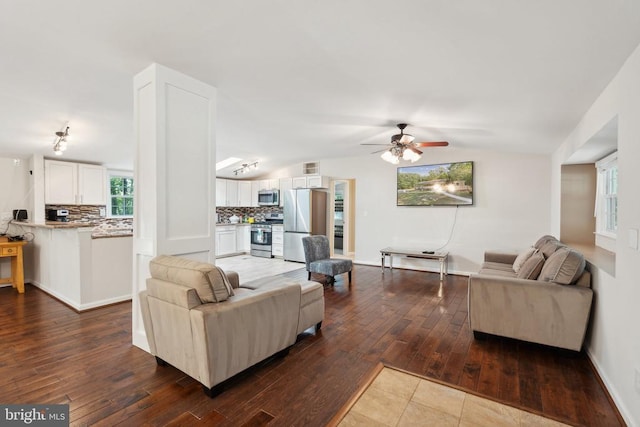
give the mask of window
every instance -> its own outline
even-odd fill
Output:
[[[596,162],[596,166],[598,170],[598,192],[596,198],[596,233],[608,237],[615,238],[617,234],[617,208],[618,204],[617,193],[618,179],[617,152],[616,152]]]
[[[112,217],[128,217],[133,216],[134,186],[133,177],[128,173],[114,173],[109,176],[110,197],[109,198],[109,215]]]

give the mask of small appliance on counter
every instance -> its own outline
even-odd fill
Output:
[[[47,220],[50,221],[64,222],[68,222],[68,219],[69,211],[65,209],[47,209],[46,214]]]
[[[26,210],[24,209],[16,209],[14,210],[13,211],[13,220],[18,221],[27,221],[28,219],[28,215]]]

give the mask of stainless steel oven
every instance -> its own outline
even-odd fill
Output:
[[[272,232],[270,224],[260,223],[255,223],[251,225],[251,247],[250,254],[253,256],[272,258]]]

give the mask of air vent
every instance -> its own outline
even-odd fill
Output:
[[[308,175],[318,175],[319,173],[319,162],[305,162],[307,163],[303,163],[303,174]]]

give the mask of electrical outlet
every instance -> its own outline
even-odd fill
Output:
[[[635,368],[635,388],[636,392],[640,394],[640,369]]]

